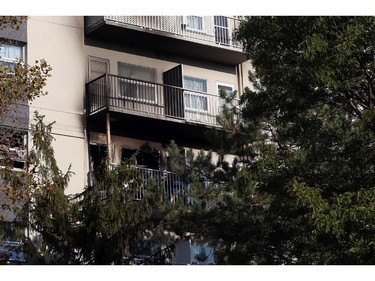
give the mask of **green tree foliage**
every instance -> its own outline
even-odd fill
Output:
[[[63,173],[58,166],[54,155],[54,151],[52,145],[54,139],[51,133],[53,123],[46,125],[44,122],[44,116],[40,115],[36,111],[33,125],[31,123],[30,134],[32,137],[32,147],[29,156],[29,168],[28,172],[30,185],[29,194],[30,199],[28,205],[29,223],[32,229],[42,236],[44,246],[43,254],[56,255],[56,257],[65,261],[73,259],[71,245],[74,234],[72,226],[74,222],[74,218],[71,213],[68,198],[64,193],[72,173],[69,167],[66,173]]]
[[[124,264],[124,257],[131,257],[137,254],[136,245],[142,240],[146,230],[154,228],[152,217],[153,213],[153,209],[156,205],[155,196],[157,193],[157,189],[151,189],[147,182],[142,179],[135,165],[135,159],[134,157],[116,166],[110,166],[106,158],[95,172],[93,187],[88,187],[83,194],[83,198],[81,202],[81,210],[78,214],[80,225],[77,229],[77,239],[74,246],[79,249],[82,257],[81,261],[87,264]]]
[[[146,231],[154,228],[153,211],[157,206],[158,188],[151,183],[145,182],[140,176],[134,165],[135,157],[116,166],[109,165],[108,159],[104,159],[101,165],[95,172],[93,186],[87,187],[82,193],[74,195],[68,195],[64,193],[72,173],[70,166],[65,174],[59,168],[54,157],[52,129],[53,123],[44,125],[44,117],[36,113],[34,122],[31,126],[30,133],[32,137],[32,148],[29,155],[29,166],[27,182],[30,186],[30,199],[27,205],[30,226],[34,233],[35,240],[40,238],[42,243],[37,252],[29,242],[29,255],[33,254],[29,263],[70,264],[124,264],[124,256],[131,257],[137,254],[136,244],[141,241]],[[41,254],[45,259],[40,259]]]
[[[276,264],[374,264],[374,206],[375,194],[374,111],[375,17],[249,17],[244,20],[237,33],[237,39],[243,43],[254,68],[248,76],[253,85],[252,89],[246,88],[238,107],[227,106],[219,120],[227,130],[219,138],[221,146],[217,149],[222,155],[233,152],[238,155],[239,162],[232,164],[238,169],[231,174],[228,167],[224,168],[218,163],[223,175],[216,204],[205,210],[193,213],[183,212],[179,222],[184,222],[196,232],[216,239],[221,245],[218,250],[219,262],[241,264],[249,263]],[[210,174],[213,179],[219,170],[215,168]]]
[[[42,90],[46,83],[47,78],[50,77],[51,68],[44,59],[37,61],[32,66],[19,59],[10,66],[0,62],[0,120],[9,109],[10,104],[18,102],[29,102],[40,96],[48,94]],[[19,29],[22,24],[26,24],[27,17],[23,16],[0,16],[0,30],[7,29],[11,32],[14,32]],[[3,38],[0,39],[0,43],[7,43],[14,44],[13,40]]]
[[[266,138],[255,141],[262,143],[259,152],[259,160],[254,165],[260,194],[267,194],[272,200],[266,214],[273,228],[280,230],[281,242],[273,246],[277,249],[281,245],[287,245],[290,250],[286,263],[373,264],[374,237],[371,230],[374,226],[373,214],[374,186],[374,155],[373,151],[374,133],[373,125],[374,115],[374,43],[375,19],[371,17],[262,17],[248,19],[240,28],[238,38],[243,41],[255,70],[250,75],[250,80],[257,83],[253,91],[247,90],[244,96],[246,106],[243,111],[244,122],[262,122]]]

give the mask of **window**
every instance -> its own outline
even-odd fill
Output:
[[[136,157],[137,165],[138,167],[151,169],[158,170],[159,168],[160,157],[160,153],[157,151],[149,151],[133,149],[126,148],[122,148],[121,160],[123,161],[128,159],[132,157],[137,152]]]
[[[22,46],[5,44],[1,44],[0,47],[0,61],[4,66],[8,66],[9,67],[13,70],[14,68],[13,63],[18,59],[22,60],[23,58],[23,50]]]
[[[149,102],[156,103],[156,98],[155,85],[152,83],[155,83],[155,77],[156,69],[118,62],[118,70],[119,76],[124,77],[119,79],[120,83],[120,95],[122,98],[145,102]]]
[[[225,103],[225,99],[221,98],[221,92],[223,91],[228,95],[226,96],[231,97],[234,93],[233,87],[232,85],[224,84],[217,84],[217,88],[219,99],[219,108],[221,109],[222,107]]]
[[[90,151],[91,163],[92,167],[94,170],[99,167],[99,166],[104,158],[106,157],[107,153],[107,145],[101,144],[90,144]]]
[[[184,88],[190,90],[202,92],[203,93],[201,93],[186,91],[184,92],[184,96],[185,108],[189,110],[198,111],[208,111],[208,101],[207,96],[203,92],[207,92],[207,89],[206,80],[201,79],[187,76],[184,76]]]
[[[203,17],[199,16],[186,16],[186,24],[189,28],[198,30],[203,31]]]
[[[227,17],[221,16],[214,16],[214,22],[215,38],[215,42],[221,44],[228,45],[230,41],[229,34],[229,28],[228,21]]]

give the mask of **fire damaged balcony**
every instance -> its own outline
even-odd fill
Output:
[[[135,192],[133,196],[133,200],[137,201],[143,199],[145,195],[149,188],[159,188],[162,197],[164,202],[168,204],[181,203],[187,205],[193,202],[189,195],[189,185],[178,175],[174,173],[167,171],[163,171],[141,167],[137,167],[134,171],[140,179],[140,183],[137,187]],[[101,199],[105,200],[107,197],[107,191],[99,186],[96,187],[100,193]],[[129,184],[128,182],[123,184]]]
[[[217,94],[195,91],[176,86],[154,83],[112,75],[106,74],[86,84],[87,114],[89,126],[98,132],[106,132],[106,127],[110,121],[112,134],[129,136],[133,135],[141,138],[167,143],[172,139],[182,145],[190,145],[195,144],[201,147],[208,143],[204,132],[215,129],[220,130],[221,126],[217,123],[217,116],[220,112],[224,100]],[[107,113],[110,113],[110,120],[106,121]]]
[[[150,47],[155,51],[199,59],[232,65],[237,65],[247,60],[243,50],[243,46],[235,40],[234,31],[238,28],[241,21],[240,17],[212,16],[89,16],[85,18],[85,27],[86,35],[90,38],[94,38],[103,42],[112,42],[136,48],[146,49]]]

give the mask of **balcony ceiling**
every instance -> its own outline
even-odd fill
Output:
[[[235,49],[212,45],[208,45],[195,42],[185,38],[166,33],[162,33],[157,31],[147,30],[136,28],[125,27],[115,23],[102,21],[101,24],[96,25],[95,28],[86,29],[86,35],[109,43],[120,44],[126,46],[159,52],[161,54],[168,54],[219,63],[229,65],[237,65],[247,60],[246,54],[237,49]]]

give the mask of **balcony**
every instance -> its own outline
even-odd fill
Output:
[[[247,60],[242,45],[234,40],[234,32],[238,27],[240,23],[240,17],[211,16],[197,17],[196,21],[192,22],[188,20],[188,16],[98,16],[90,16],[85,18],[85,28],[87,36],[107,42],[111,41],[119,44],[138,48],[154,50],[164,53],[233,65],[237,65]]]
[[[183,181],[181,177],[174,173],[166,171],[161,171],[147,168],[137,167],[135,171],[140,179],[141,183],[134,195],[133,200],[137,201],[143,199],[148,188],[156,187],[160,189],[162,198],[164,203],[172,204],[177,203],[189,204],[192,202],[188,195],[189,185]],[[107,196],[107,190],[100,190],[100,187],[99,187],[101,199],[105,200]]]
[[[123,131],[129,133],[134,132],[134,136],[139,138],[152,139],[168,143],[172,138],[182,145],[188,141],[190,145],[199,143],[201,148],[204,143],[205,131],[213,129],[222,129],[217,120],[217,116],[220,112],[224,100],[216,94],[194,91],[175,86],[154,83],[107,74],[100,77],[86,84],[87,114],[89,122],[95,123],[95,128],[105,124],[104,120],[106,111],[111,113],[111,126],[120,136]],[[101,127],[102,131],[105,132],[105,128]]]

